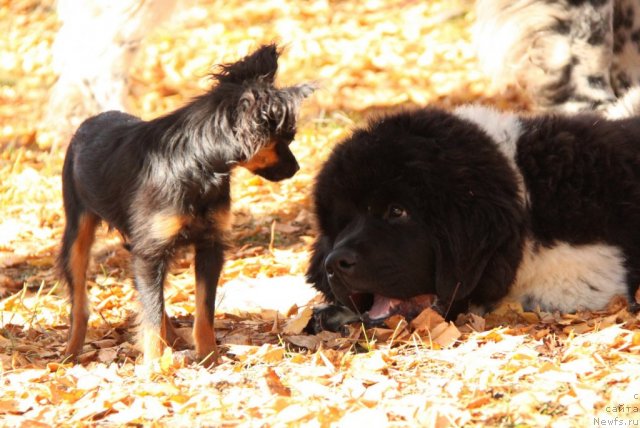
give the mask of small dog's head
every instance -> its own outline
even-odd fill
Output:
[[[226,99],[221,104],[225,110],[223,117],[230,122],[232,132],[240,150],[238,164],[258,175],[271,181],[279,181],[293,176],[299,167],[295,157],[289,147],[295,136],[297,117],[301,101],[314,91],[314,85],[304,84],[282,88],[275,87],[274,82],[278,64],[279,51],[274,44],[264,46],[237,62],[221,66],[221,71],[214,75],[219,84],[216,90]]]

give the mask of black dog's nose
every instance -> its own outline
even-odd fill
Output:
[[[357,255],[354,251],[344,248],[341,249],[337,249],[331,252],[325,261],[325,269],[328,275],[331,276],[338,272],[345,274],[352,274],[357,263]]]

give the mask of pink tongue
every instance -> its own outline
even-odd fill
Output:
[[[385,318],[389,316],[394,307],[395,307],[403,301],[399,299],[390,298],[379,295],[374,295],[374,300],[373,304],[371,308],[368,312],[368,317],[373,320]]]

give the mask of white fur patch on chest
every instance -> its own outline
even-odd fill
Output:
[[[574,246],[564,242],[560,242],[551,247],[536,246],[528,239],[524,248],[523,259],[517,273],[516,278],[505,300],[520,302],[526,310],[535,310],[537,306],[544,311],[574,312],[578,310],[599,310],[605,308],[613,296],[627,294],[625,260],[621,250],[617,247],[601,244]]]
[[[522,175],[516,163],[517,145],[519,139],[523,132],[521,120],[514,114],[502,112],[486,106],[478,105],[465,105],[455,109],[453,113],[462,119],[472,122],[485,132],[494,142],[499,150],[506,158],[516,175],[518,183],[518,187],[521,199],[524,203],[528,202],[528,196]]]

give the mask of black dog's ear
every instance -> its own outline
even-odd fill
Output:
[[[336,302],[336,297],[333,293],[329,284],[324,265],[326,258],[331,251],[332,247],[329,238],[321,234],[312,245],[310,262],[306,274],[306,282],[312,284],[314,288],[321,292],[328,302]]]
[[[510,207],[478,202],[464,210],[456,209],[449,210],[445,218],[436,226],[437,236],[435,240],[435,286],[438,297],[449,304],[467,298],[479,286],[483,288],[478,293],[483,298],[491,296],[503,297],[515,274],[519,257],[521,237],[520,226],[520,211],[515,204]]]
[[[260,79],[266,83],[273,84],[278,67],[278,59],[280,51],[275,44],[271,44],[261,46],[255,51],[235,63],[220,65],[221,71],[212,75],[219,83],[228,83],[241,84],[248,81]]]

